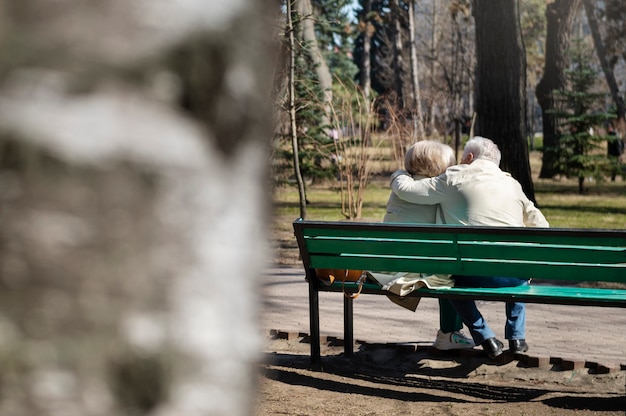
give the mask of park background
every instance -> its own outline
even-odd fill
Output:
[[[474,134],[492,138],[504,153],[501,166],[521,182],[527,195],[539,206],[552,227],[626,229],[626,184],[620,160],[607,158],[608,123],[615,123],[622,138],[625,132],[623,106],[626,5],[617,1],[501,1],[497,6],[487,1],[344,1],[300,0],[285,3],[285,71],[276,71],[277,122],[271,153],[273,265],[288,273],[302,268],[291,222],[296,219],[382,222],[389,193],[390,173],[402,167],[405,148],[417,140],[436,139],[453,146],[459,159],[464,142]],[[497,386],[525,392],[526,369],[521,365],[500,368],[482,364],[473,372],[441,377],[441,368],[429,374],[424,395],[410,383],[412,372],[439,365],[466,366],[471,359],[409,360],[410,364],[404,369],[402,360],[363,352],[360,360],[342,360],[340,348],[327,352],[327,367],[322,375],[308,370],[306,337],[270,337],[258,414],[294,413],[381,414],[500,414],[543,415],[621,414],[624,410],[622,372],[613,373],[617,397],[604,396],[603,378],[581,379],[578,393],[587,392],[583,405],[563,391],[571,388],[586,371],[567,373],[542,368],[531,382],[562,393],[562,406],[535,398],[513,399]],[[465,384],[461,391],[475,398],[470,385],[494,388],[492,400],[446,397],[461,379]],[[602,340],[604,330],[600,320],[591,337]],[[579,327],[567,335],[580,341]],[[498,370],[512,377],[507,380],[499,379]],[[409,395],[396,396],[396,387]],[[373,364],[371,380],[365,375]],[[293,305],[293,299],[284,299],[285,305]],[[442,381],[440,391],[433,380]],[[556,331],[545,335],[554,340]]]
[[[290,218],[366,220],[379,222],[384,214],[390,172],[403,167],[404,150],[417,140],[436,139],[453,146],[459,158],[465,140],[473,134],[492,138],[503,152],[501,167],[519,180],[529,198],[536,202],[554,227],[589,228],[623,228],[626,224],[624,174],[620,159],[607,157],[607,144],[624,136],[625,27],[626,5],[616,1],[508,1],[495,8],[483,2],[447,1],[299,0],[285,4],[283,61],[278,61],[274,91],[277,102],[276,127],[271,153],[275,227],[287,229]],[[618,136],[607,135],[609,123],[617,127]]]
[[[253,411],[266,338],[259,321],[262,307],[271,301],[261,291],[268,262],[291,259],[303,278],[290,223],[297,217],[380,221],[388,192],[388,174],[400,166],[405,147],[425,137],[444,141],[459,150],[469,134],[492,137],[503,151],[502,167],[517,178],[555,226],[624,228],[624,180],[616,162],[606,158],[606,122],[615,121],[623,138],[625,6],[623,1],[539,0],[461,1],[199,0],[0,1],[0,362],[0,415],[250,415]],[[322,410],[307,410],[310,390],[294,395],[290,386],[277,382],[280,393],[270,414],[295,413],[283,397],[294,398],[306,414],[326,414],[330,402],[344,403],[334,395],[319,398]],[[392,393],[401,409],[434,396]],[[449,413],[448,402],[460,400],[441,394],[431,414]],[[528,409],[515,402],[501,412]],[[340,373],[330,386],[345,387]],[[601,331],[620,336],[616,325]]]

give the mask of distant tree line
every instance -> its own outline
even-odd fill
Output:
[[[462,134],[471,132],[493,138],[503,150],[503,168],[511,172],[522,184],[529,197],[534,198],[528,155],[535,133],[539,132],[543,138],[541,178],[571,174],[570,170],[564,168],[561,150],[569,145],[561,140],[568,131],[568,123],[558,115],[564,104],[561,93],[576,87],[566,74],[576,66],[571,50],[572,39],[580,39],[595,50],[591,65],[596,74],[588,88],[598,95],[588,108],[588,112],[608,114],[603,123],[611,121],[623,136],[626,131],[624,103],[624,86],[615,81],[626,77],[626,4],[620,0],[555,0],[547,3],[540,0],[507,0],[494,7],[486,0],[360,0],[354,10],[348,0],[291,0],[298,13],[294,31],[298,33],[296,90],[301,104],[297,105],[299,141],[304,144],[300,158],[309,176],[320,177],[315,165],[329,148],[332,154],[332,131],[347,128],[332,111],[337,93],[347,93],[368,100],[375,115],[374,132],[393,132],[401,147],[430,136],[460,148]],[[315,61],[314,56],[323,56],[324,64]]]

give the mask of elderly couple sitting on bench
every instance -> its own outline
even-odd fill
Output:
[[[448,146],[436,141],[420,141],[409,147],[405,157],[405,169],[394,172],[391,178],[391,191],[383,222],[491,226],[549,227],[548,222],[538,208],[526,197],[519,182],[499,168],[501,154],[496,144],[488,138],[474,137],[466,143],[460,164],[456,164],[453,150]],[[464,349],[480,345],[492,360],[502,354],[504,347],[478,309],[474,300],[454,299],[439,299],[440,313],[440,326],[433,347],[442,350]],[[505,335],[512,353],[522,353],[528,350],[525,333],[525,302],[506,302],[506,318]],[[484,276],[432,276],[419,276],[428,285],[437,285],[448,278],[450,283],[457,287],[502,287],[527,285],[529,280],[512,277]],[[465,336],[462,331],[463,323],[468,327],[472,339]]]

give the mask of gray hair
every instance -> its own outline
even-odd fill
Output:
[[[406,151],[404,164],[406,170],[412,175],[419,175],[427,177],[432,177],[440,175],[450,166],[456,164],[456,160],[453,149],[449,146],[437,141],[429,140],[424,140],[415,143]]]
[[[497,145],[491,140],[485,137],[475,136],[468,141],[465,146],[463,156],[464,160],[469,153],[473,153],[474,159],[483,159],[491,161],[498,165],[500,164],[501,158],[501,153]]]

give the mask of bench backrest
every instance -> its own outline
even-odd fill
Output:
[[[486,276],[503,276],[580,281],[626,282],[626,230],[558,229],[525,228],[521,227],[482,227],[460,226],[307,221],[298,219],[293,224],[303,261],[308,274],[310,268],[328,268],[435,273]]]

